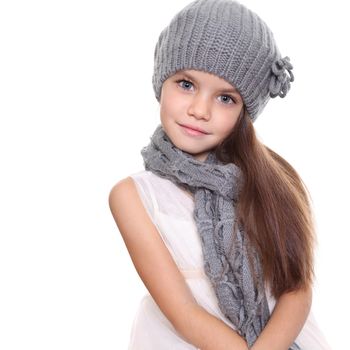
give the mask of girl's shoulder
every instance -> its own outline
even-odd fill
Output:
[[[127,188],[133,187],[134,188],[150,217],[153,221],[155,214],[158,209],[158,205],[155,196],[156,180],[151,172],[146,170],[142,170],[131,174],[125,178],[119,181],[114,187],[119,186],[125,186]],[[131,196],[127,199],[129,203],[133,199]]]
[[[135,183],[141,198],[146,206],[153,215],[159,212],[178,217],[187,217],[189,212],[193,210],[193,195],[178,186],[168,179],[162,177],[148,170],[143,170],[138,172],[134,173],[129,176]]]
[[[117,222],[122,219],[119,214],[125,210],[134,210],[135,203],[140,199],[151,220],[154,222],[155,214],[157,208],[153,193],[153,189],[149,186],[150,182],[149,175],[142,171],[134,173],[118,181],[111,189],[109,195],[109,203],[111,210],[114,215]]]
[[[123,210],[126,208],[132,208],[136,199],[135,195],[138,196],[153,223],[157,226],[159,215],[157,214],[161,213],[182,218],[186,215],[191,207],[191,200],[188,194],[184,194],[184,191],[170,181],[157,175],[150,171],[143,170],[131,174],[117,182],[111,190],[110,205],[112,201],[112,210],[117,211],[114,207],[113,203],[118,203],[118,207],[123,206]]]

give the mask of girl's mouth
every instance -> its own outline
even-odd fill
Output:
[[[203,136],[207,135],[206,133],[196,130],[190,128],[183,125],[180,125],[181,129],[188,135],[193,136]]]

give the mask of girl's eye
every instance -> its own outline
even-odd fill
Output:
[[[231,100],[233,104],[234,102],[235,104],[235,101],[231,96],[227,95],[222,95],[220,96],[225,98],[224,101]],[[229,103],[223,102],[226,104],[231,104]]]
[[[189,81],[184,79],[179,79],[181,80],[177,80],[176,83],[180,84],[180,85],[183,89],[188,90],[187,88],[191,86],[193,84]],[[236,103],[236,102],[231,96],[227,95],[222,95],[219,97],[224,97],[224,99],[222,100],[224,104],[229,104]],[[225,102],[228,101],[230,100],[233,102]],[[181,84],[182,82],[183,84],[183,85]]]
[[[180,84],[180,86],[186,90],[187,90],[187,88],[183,86],[186,85],[184,86],[188,86],[189,83],[191,85],[192,83],[186,80],[182,79],[175,82],[180,83]],[[184,85],[181,84],[183,81],[184,83]]]

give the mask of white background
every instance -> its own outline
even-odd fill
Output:
[[[16,349],[126,349],[132,322],[140,300],[146,290],[134,267],[108,207],[108,197],[111,187],[122,178],[142,169],[141,148],[146,145],[159,120],[159,109],[151,85],[154,47],[160,32],[170,20],[188,1],[153,0],[145,1],[19,1],[13,0],[0,2],[0,150],[1,154],[0,209],[0,348],[5,350]],[[270,25],[283,56],[289,56],[294,67],[295,80],[287,97],[272,99],[254,125],[262,141],[289,161],[299,173],[311,192],[317,223],[318,239],[316,275],[313,310],[333,349],[344,349],[348,344],[349,284],[349,157],[348,64],[350,60],[347,33],[349,32],[347,3],[343,1],[317,1],[246,0],[242,2],[259,14]]]

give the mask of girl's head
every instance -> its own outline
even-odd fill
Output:
[[[155,48],[154,57],[154,70],[152,81],[156,98],[160,102],[163,84],[166,80],[178,71],[187,70],[211,73],[224,80],[239,92],[250,118],[254,122],[266,105],[270,97],[284,97],[290,88],[290,83],[294,78],[291,72],[292,67],[287,56],[282,58],[274,39],[273,34],[264,21],[256,14],[238,2],[231,0],[195,0],[176,14],[167,27],[162,30]]]

